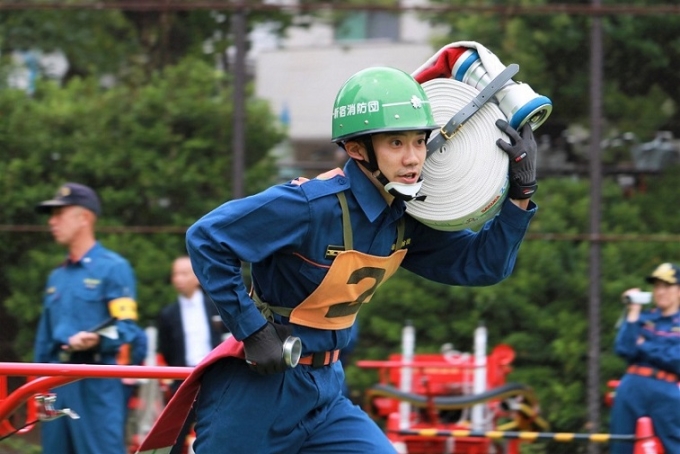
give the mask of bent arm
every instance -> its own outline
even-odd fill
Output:
[[[639,349],[637,343],[639,337],[641,332],[641,325],[636,321],[633,322],[625,320],[621,326],[617,334],[615,342],[615,353],[630,362],[638,360]]]
[[[265,322],[249,293],[242,275],[241,262],[257,263],[284,249],[298,247],[306,233],[310,216],[307,201],[299,188],[281,185],[251,197],[230,201],[207,214],[188,229],[186,240],[187,248],[193,267],[202,287],[215,304],[225,324],[236,339],[242,340],[263,327]]]
[[[654,334],[639,345],[639,351],[642,359],[665,371],[680,375],[680,338],[675,336],[671,337],[664,337]]]
[[[517,207],[511,200],[506,200],[503,205],[499,214],[489,221],[477,232],[470,230],[447,232],[435,230],[411,219],[415,225],[414,242],[407,252],[403,267],[423,277],[442,283],[452,285],[480,286],[496,284],[506,278],[513,270],[519,248],[530,223],[537,209],[533,202],[528,202],[528,211]]]

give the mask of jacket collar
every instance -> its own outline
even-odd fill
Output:
[[[399,218],[404,214],[405,208],[405,203],[399,199],[395,199],[392,203],[392,205],[388,205],[379,190],[362,171],[354,160],[350,159],[346,164],[344,168],[345,175],[349,178],[351,183],[350,188],[354,197],[370,222],[374,222],[386,210],[391,211],[394,218]]]

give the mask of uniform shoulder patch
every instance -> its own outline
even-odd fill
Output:
[[[336,168],[321,174],[316,177],[316,179],[323,180],[327,180],[332,178],[336,176],[345,176],[343,170],[339,168]]]
[[[345,176],[341,168],[336,168],[318,175],[318,176],[313,179],[322,180],[328,180],[336,176]],[[296,185],[300,185],[312,181],[308,178],[304,177],[299,177],[291,181],[291,184]]]
[[[340,167],[324,173],[323,173],[312,179],[308,179],[303,177],[291,181],[291,184],[300,186],[310,200],[340,192],[349,188],[349,180]]]

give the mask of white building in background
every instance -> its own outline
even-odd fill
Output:
[[[252,52],[250,56],[254,63],[255,90],[257,97],[268,100],[273,111],[279,113],[283,122],[287,123],[290,139],[288,150],[294,150],[294,156],[286,156],[286,149],[278,150],[282,165],[293,165],[305,175],[313,175],[338,164],[337,147],[331,143],[331,114],[336,93],[347,79],[358,70],[373,66],[389,66],[401,69],[408,73],[413,72],[437,51],[431,44],[437,32],[427,22],[420,20],[415,12],[357,11],[346,11],[342,21],[335,27],[328,12],[328,18],[315,18],[308,24],[310,17],[300,17],[301,25],[291,27],[284,39],[276,39],[263,25],[251,33]],[[401,0],[401,6],[426,5],[427,0]],[[296,3],[284,0],[276,3]]]

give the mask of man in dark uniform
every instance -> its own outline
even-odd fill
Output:
[[[200,283],[215,304],[235,340],[243,342],[244,358],[220,358],[205,367],[196,404],[196,453],[394,453],[394,448],[379,427],[366,414],[343,395],[344,373],[337,356],[349,341],[358,310],[400,266],[428,279],[451,285],[481,286],[495,284],[510,275],[525,233],[537,207],[529,200],[536,188],[535,172],[536,144],[528,124],[519,133],[499,118],[498,127],[508,135],[510,142],[500,141],[497,145],[510,156],[509,195],[498,214],[478,231],[438,232],[406,214],[405,201],[418,200],[428,135],[437,127],[424,89],[409,75],[397,69],[376,67],[363,70],[351,77],[340,90],[333,107],[332,140],[344,149],[350,158],[343,170],[337,169],[305,182],[301,180],[273,187],[253,196],[228,202],[199,219],[187,232],[187,248]],[[286,369],[284,342],[290,334],[302,340],[302,356],[296,368]],[[242,262],[251,263],[252,292],[246,287],[241,271]]]
[[[68,255],[64,262],[51,272],[46,285],[42,315],[39,322],[35,346],[35,362],[48,363],[87,364],[114,364],[121,345],[133,342],[136,332],[137,307],[135,300],[136,285],[133,270],[127,261],[118,254],[103,247],[95,238],[94,229],[97,218],[101,213],[100,201],[92,188],[76,183],[66,183],[59,188],[54,198],[40,203],[36,208],[38,212],[49,214],[49,228],[56,241],[68,249]],[[122,380],[97,378],[80,380],[56,389],[57,398],[55,409],[69,408],[81,417],[76,420],[64,417],[44,423],[41,428],[42,453],[47,454],[122,454],[126,452],[124,437],[125,397]],[[106,325],[107,321],[111,324],[107,329],[97,330],[99,326]]]

